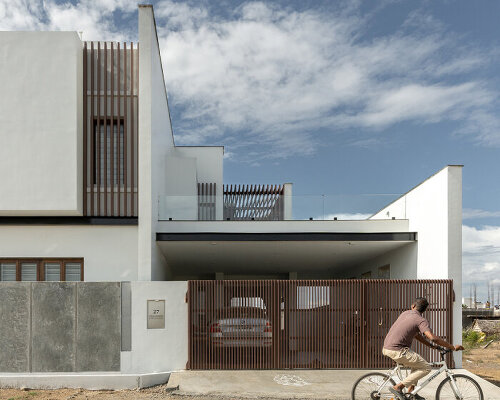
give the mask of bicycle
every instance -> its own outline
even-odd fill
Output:
[[[484,400],[483,392],[479,384],[472,378],[463,374],[456,374],[448,368],[445,358],[446,354],[453,351],[439,346],[431,346],[440,351],[441,362],[430,363],[431,365],[441,367],[429,375],[420,385],[415,387],[412,393],[406,393],[405,398],[409,400],[413,400],[415,394],[437,377],[440,373],[445,372],[446,377],[439,385],[436,391],[436,400]],[[396,385],[393,378],[397,376],[400,381],[403,379],[402,372],[403,365],[397,364],[396,367],[386,373],[378,372],[373,372],[360,377],[353,386],[351,396],[351,400],[397,400],[396,396],[389,391],[389,387]]]

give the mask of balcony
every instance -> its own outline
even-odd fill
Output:
[[[270,185],[224,185],[222,190],[217,190],[216,184],[208,183],[198,183],[196,195],[167,195],[159,198],[159,221],[301,221],[364,220],[385,206],[398,198],[400,194],[372,194],[292,195],[292,184]]]

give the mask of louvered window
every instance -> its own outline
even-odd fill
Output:
[[[59,263],[47,262],[44,264],[45,276],[45,281],[60,281],[61,279],[61,264]]]
[[[79,263],[66,263],[65,268],[66,281],[80,281],[81,279],[81,264]]]
[[[122,119],[113,119],[113,125],[111,128],[111,119],[106,120],[94,121],[94,133],[93,144],[94,148],[93,152],[94,156],[94,183],[102,185],[107,184],[108,186],[115,185],[124,185],[124,124]]]
[[[0,263],[0,280],[3,281],[16,281],[16,270],[17,268],[16,263],[10,263],[6,262],[4,263]]]
[[[83,281],[83,259],[79,258],[63,259],[65,258],[44,259],[40,258],[18,259],[9,258],[7,259],[0,259],[0,281],[7,281]]]
[[[35,263],[21,263],[21,280],[24,281],[37,281],[37,264]]]

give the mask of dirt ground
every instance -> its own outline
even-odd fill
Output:
[[[463,367],[473,373],[483,378],[500,387],[500,341],[495,341],[484,350],[481,345],[480,347],[465,351],[463,355]]]
[[[228,400],[227,398],[215,396],[198,396],[194,397],[188,396],[177,396],[169,391],[164,384],[150,388],[139,390],[124,390],[114,391],[110,390],[104,391],[94,391],[78,389],[40,390],[0,389],[0,400],[95,400],[123,400],[137,400],[163,399],[176,400]],[[238,400],[232,397],[230,400]],[[258,400],[267,400],[261,398]]]
[[[214,400],[214,397],[195,397],[176,396],[166,390],[166,385],[162,385],[151,388],[141,390],[95,391],[76,389],[42,390],[38,390],[0,389],[0,399],[3,400],[91,400],[106,400],[111,399],[115,400],[156,399],[185,400]]]

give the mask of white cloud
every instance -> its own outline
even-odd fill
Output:
[[[487,218],[495,218],[500,217],[500,211],[489,211],[478,209],[469,209],[465,208],[467,209],[463,209],[463,218],[464,220],[468,219]]]
[[[209,7],[165,0],[159,3],[158,23],[167,83],[173,103],[183,109],[181,119],[174,122],[180,142],[224,141],[234,152],[236,143],[242,156],[245,147],[261,144],[260,157],[285,157],[295,154],[312,154],[317,146],[314,136],[316,129],[325,128],[334,133],[340,129],[357,127],[367,130],[379,130],[399,122],[432,123],[442,121],[456,121],[460,127],[456,132],[472,134],[482,143],[500,143],[500,123],[494,109],[499,100],[483,81],[467,79],[462,74],[472,72],[491,62],[490,56],[465,45],[456,34],[447,32],[444,25],[424,14],[413,13],[399,30],[383,37],[363,39],[366,27],[371,21],[360,17],[355,6],[345,10],[323,12],[308,10],[299,12],[261,2],[247,3],[227,17],[214,16]],[[209,124],[210,130],[201,128]]]
[[[321,216],[314,218],[316,220],[334,220],[335,217],[339,220],[364,220],[370,217],[373,214],[359,213],[334,213],[323,216],[325,217]]]
[[[479,228],[472,227],[464,225],[462,230],[463,236],[463,293],[464,297],[469,296],[470,283],[478,283],[478,298],[483,301],[486,300],[487,287],[487,283],[500,287],[500,226],[486,226]]]
[[[83,40],[130,40],[130,36],[136,36],[137,28],[135,24],[132,29],[116,26],[114,22],[114,13],[127,14],[137,11],[137,3],[132,0],[83,0],[75,3],[52,0],[0,0],[0,30],[62,30],[83,32]]]
[[[367,30],[381,14],[384,6],[375,7],[377,11],[363,18],[356,2],[326,8],[298,11],[269,2],[248,2],[222,16],[213,12],[217,7],[210,2],[160,0],[155,4],[156,20],[171,103],[179,110],[173,122],[179,144],[224,143],[234,157],[258,162],[259,158],[275,158],[313,154],[319,145],[315,134],[320,128],[333,134],[350,127],[374,133],[401,121],[424,124],[442,121],[456,121],[458,134],[473,135],[480,143],[500,146],[500,119],[497,115],[498,96],[486,82],[473,78],[482,67],[491,65],[496,58],[449,30],[444,24],[423,12],[412,12],[399,28],[383,36],[369,37]],[[0,0],[0,30],[83,30],[85,40],[131,40],[137,36],[137,25],[120,23],[137,11],[135,0],[83,0],[73,3],[54,0]],[[373,140],[364,136],[359,145],[380,143],[378,135],[373,133]]]

